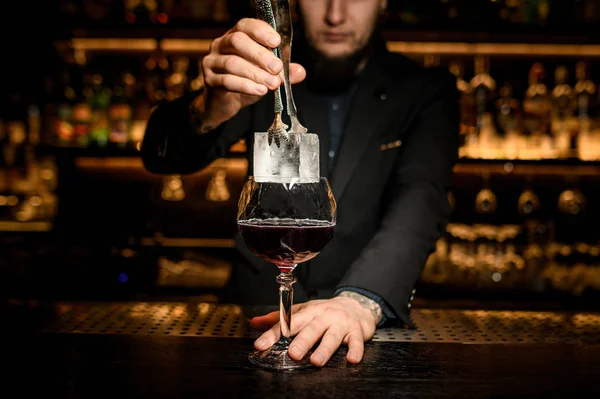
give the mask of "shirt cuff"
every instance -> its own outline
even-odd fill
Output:
[[[351,291],[357,293],[366,297],[374,301],[381,307],[382,311],[382,320],[378,323],[377,328],[381,327],[389,321],[397,319],[397,315],[391,310],[384,299],[370,291],[356,287],[350,286],[343,286],[335,290],[334,295],[335,296],[344,291]]]

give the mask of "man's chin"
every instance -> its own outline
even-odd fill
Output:
[[[367,55],[368,51],[368,47],[361,49],[355,49],[347,43],[332,44],[328,43],[320,43],[313,46],[308,45],[306,54],[305,65],[307,69],[307,82],[312,89],[319,92],[339,92],[343,91],[347,88],[357,79],[360,65]]]
[[[317,49],[324,57],[328,59],[333,60],[345,59],[350,57],[358,50],[353,49],[349,46],[345,44],[332,44],[325,46],[321,46]]]

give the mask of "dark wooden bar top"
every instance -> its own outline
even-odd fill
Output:
[[[246,355],[252,350],[253,333],[246,330],[244,308],[202,304],[154,304],[150,303],[102,304],[61,303],[57,304],[2,304],[2,321],[3,397],[53,397],[70,398],[121,397],[268,398],[275,397],[298,398],[432,397],[463,398],[600,397],[600,315],[591,313],[458,311],[446,309],[415,309],[415,318],[420,327],[416,330],[379,330],[374,340],[367,344],[363,362],[357,365],[346,364],[343,347],[324,368],[281,372],[258,369],[247,361]]]

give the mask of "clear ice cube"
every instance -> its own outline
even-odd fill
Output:
[[[281,137],[279,148],[274,141],[269,145],[267,132],[256,132],[255,136],[253,152],[254,157],[253,170],[254,179],[258,182],[295,183],[311,183],[318,182],[320,178],[319,161],[319,140],[318,135],[310,133],[298,134],[288,134],[287,138]]]

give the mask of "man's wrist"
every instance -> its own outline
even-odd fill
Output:
[[[375,320],[375,325],[379,324],[383,318],[383,312],[381,306],[375,301],[370,298],[353,291],[341,291],[335,296],[350,298],[356,300],[362,307],[370,312],[373,316]]]

